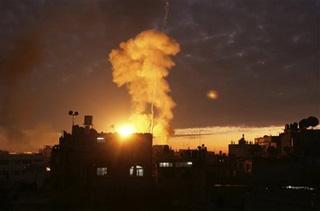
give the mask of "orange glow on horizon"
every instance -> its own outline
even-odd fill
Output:
[[[246,140],[254,143],[255,138],[262,137],[265,135],[271,135],[275,136],[280,134],[283,130],[283,126],[276,126],[256,127],[252,127],[224,126],[222,127],[216,126],[214,127],[193,128],[175,129],[175,135],[169,139],[168,144],[175,150],[192,148],[196,149],[200,145],[204,144],[208,149],[209,151],[213,151],[217,153],[221,150],[223,152],[228,153],[228,145],[233,141],[237,143],[244,133]]]

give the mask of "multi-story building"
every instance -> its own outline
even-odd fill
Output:
[[[262,151],[261,156],[264,157],[277,157],[279,154],[280,150],[280,136],[268,136],[266,135],[262,137],[255,138],[255,144],[259,145],[261,147]]]
[[[37,188],[41,187],[47,175],[50,170],[50,168],[43,155],[39,153],[33,153],[29,152],[23,153],[17,153],[1,151],[0,154],[0,186],[3,188],[18,188],[22,187],[31,188]]]
[[[243,135],[241,139],[238,142],[238,144],[234,143],[229,144],[229,156],[239,158],[246,158],[251,159],[260,155],[261,153],[261,147],[257,144],[252,143],[245,140],[244,135]]]
[[[252,174],[253,170],[253,165],[254,159],[262,155],[262,148],[258,144],[246,141],[243,134],[243,136],[238,142],[238,144],[233,143],[229,144],[229,156],[233,161],[233,174],[234,176],[239,175],[243,175]]]
[[[99,187],[112,187],[121,185],[125,187],[136,186],[146,186],[151,184],[152,170],[152,135],[136,133],[126,137],[122,137],[116,133],[99,133],[89,125],[82,127],[74,125],[71,133],[64,132],[60,139],[59,144],[53,147],[52,151],[51,164],[52,174],[54,181],[61,185],[65,185],[76,184],[76,186]]]
[[[320,130],[311,128],[311,129],[306,128],[298,126],[298,123],[293,123],[295,124],[287,125],[283,133],[279,134],[280,142],[279,148],[281,156],[286,156],[290,154],[294,154],[298,156],[311,156],[315,157],[320,156]]]

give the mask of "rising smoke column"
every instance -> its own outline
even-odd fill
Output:
[[[125,85],[131,97],[133,113],[129,119],[135,126],[139,132],[152,132],[164,144],[170,133],[170,122],[173,117],[173,110],[175,103],[169,95],[170,89],[169,85],[166,79],[170,70],[175,64],[170,57],[177,54],[180,50],[179,44],[173,39],[161,32],[154,30],[147,30],[137,35],[136,37],[121,43],[119,49],[113,49],[109,55],[109,61],[111,62],[113,71],[113,81],[120,87]]]

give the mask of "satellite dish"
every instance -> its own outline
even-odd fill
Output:
[[[315,127],[319,124],[319,120],[315,117],[314,116],[310,116],[308,119],[309,126],[314,127]]]

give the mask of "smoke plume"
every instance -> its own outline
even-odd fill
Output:
[[[148,30],[142,32],[133,38],[121,43],[119,49],[113,49],[109,55],[109,59],[113,68],[113,80],[119,87],[126,86],[131,97],[133,113],[128,120],[136,127],[138,132],[151,132],[160,142],[165,143],[170,133],[170,122],[173,117],[173,108],[176,106],[174,100],[169,96],[170,88],[166,78],[169,74],[169,70],[176,64],[170,59],[180,51],[180,46],[176,41],[165,34],[155,30]]]

